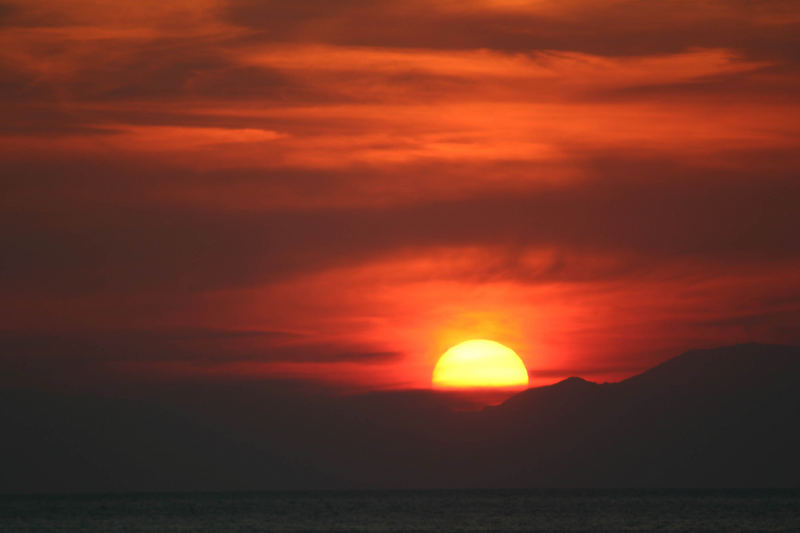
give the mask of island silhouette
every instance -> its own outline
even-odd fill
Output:
[[[74,395],[26,391],[0,392],[0,421],[4,436],[0,441],[3,475],[0,480],[2,492],[233,490],[348,488],[656,487],[798,487],[800,475],[800,347],[753,343],[687,352],[622,382],[597,384],[574,376],[551,386],[528,388],[499,405],[477,410],[458,410],[454,396],[435,391],[399,391],[340,396],[261,384],[153,386],[146,393],[109,395]]]

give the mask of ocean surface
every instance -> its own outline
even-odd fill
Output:
[[[170,532],[270,531],[281,532],[445,532],[534,531],[800,531],[800,490],[662,491],[620,490],[466,490],[461,491],[268,492],[260,493],[175,493],[164,494],[0,496],[0,530],[18,532],[130,532],[147,531]]]

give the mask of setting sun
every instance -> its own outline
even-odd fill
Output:
[[[500,387],[514,387],[527,386],[529,381],[528,372],[522,360],[512,349],[494,341],[481,339],[465,341],[448,349],[439,359],[434,369],[432,379],[433,386],[439,388]]]

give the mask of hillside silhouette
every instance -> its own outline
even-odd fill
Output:
[[[500,432],[512,436],[502,446],[524,466],[525,478],[547,486],[745,487],[756,486],[798,486],[800,466],[796,450],[800,449],[800,428],[796,422],[800,413],[800,350],[794,347],[748,344],[712,350],[693,350],[620,383],[598,385],[574,377],[547,388],[527,390],[487,413]]]
[[[748,344],[715,349],[690,351],[620,383],[597,384],[578,378],[523,391],[497,406],[477,411],[458,411],[453,396],[432,391],[401,391],[342,397],[277,392],[257,386],[155,391],[147,399],[77,398],[26,392],[3,392],[0,417],[5,436],[0,454],[4,474],[0,487],[3,492],[94,490],[205,490],[313,488],[598,487],[797,487],[800,483],[800,347]]]

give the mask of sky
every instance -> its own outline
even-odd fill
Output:
[[[800,6],[794,0],[459,0],[306,0],[302,2],[239,0],[0,0],[0,248],[0,387],[79,390],[158,382],[290,383],[349,391],[428,388],[437,358],[450,346],[471,338],[493,339],[514,349],[523,358],[535,387],[576,375],[598,382],[623,380],[687,349],[750,342],[800,344]]]

